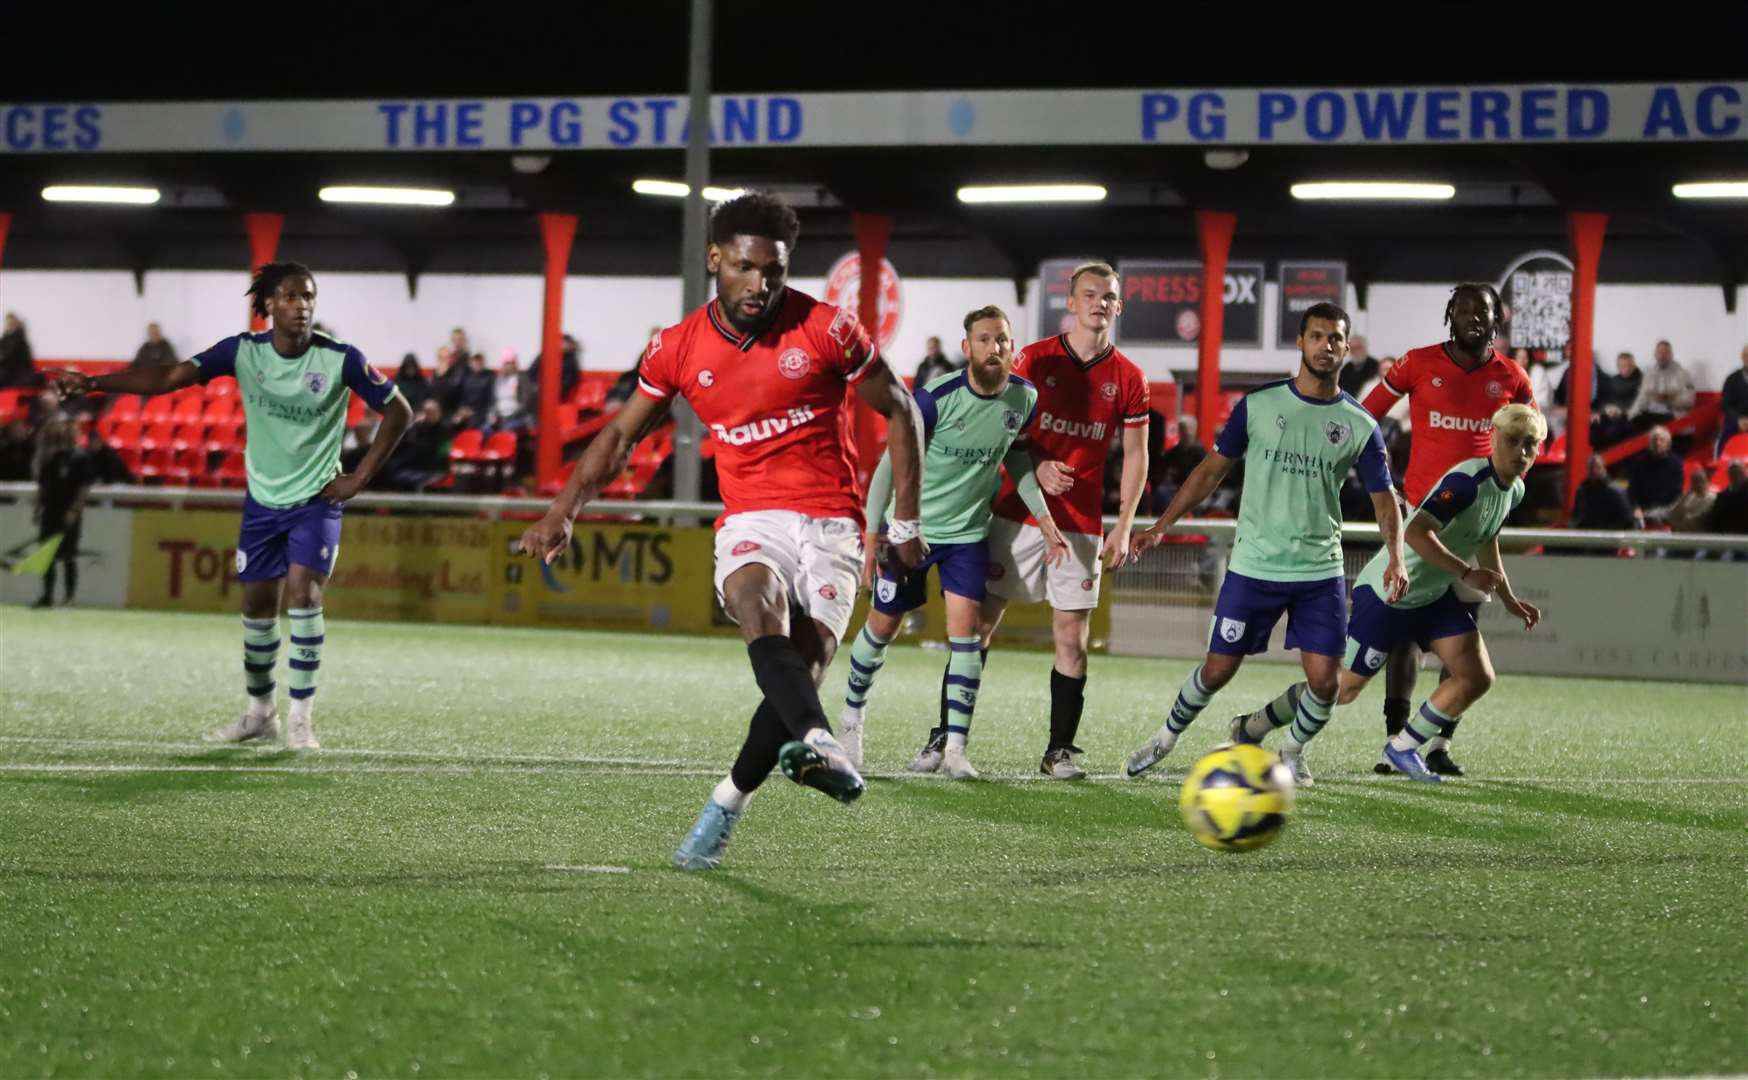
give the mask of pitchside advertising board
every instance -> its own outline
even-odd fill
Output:
[[[1592,143],[1748,142],[1748,81],[1682,83],[1439,85],[1351,88],[1197,88],[740,94],[713,96],[708,115],[708,140],[717,148],[1041,145],[1320,146],[1478,146]],[[0,104],[0,153],[69,153],[231,151],[551,151],[640,150],[684,147],[690,130],[689,101],[681,97],[628,95],[603,97],[471,98],[141,103],[64,102]]]
[[[1203,295],[1202,264],[1195,261],[1126,260],[1118,267],[1122,276],[1123,313],[1117,324],[1117,338],[1122,345],[1183,346],[1196,343],[1202,335],[1201,304]],[[1223,347],[1257,347],[1261,345],[1261,301],[1264,278],[1263,263],[1229,263],[1223,281]]]

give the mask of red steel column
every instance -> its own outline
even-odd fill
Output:
[[[878,304],[882,268],[895,219],[891,216],[860,212],[851,214],[859,258],[860,272],[857,317],[878,348],[880,322]],[[845,411],[852,419],[851,435],[856,454],[855,464],[860,488],[863,492],[878,462],[885,436],[885,421],[851,389]]]
[[[1220,395],[1220,352],[1223,341],[1224,276],[1236,223],[1236,215],[1228,212],[1197,211],[1195,215],[1202,257],[1202,289],[1197,381],[1198,425],[1205,447],[1212,449],[1216,437]]]
[[[252,276],[260,266],[274,261],[282,232],[284,220],[284,214],[264,212],[249,212],[244,215],[250,246],[250,262],[249,271]],[[250,329],[256,333],[267,329],[267,320],[257,316],[250,310]]]
[[[540,213],[539,222],[545,252],[543,326],[539,396],[539,434],[537,446],[537,484],[543,489],[559,483],[562,457],[562,434],[559,430],[558,411],[562,394],[563,307],[564,283],[578,221],[575,214]]]
[[[1572,212],[1568,217],[1575,272],[1572,297],[1571,360],[1568,377],[1569,386],[1565,508],[1569,515],[1579,487],[1585,479],[1590,449],[1591,390],[1595,361],[1593,344],[1597,272],[1608,220],[1607,214]],[[1543,402],[1537,404],[1545,410],[1552,404]]]

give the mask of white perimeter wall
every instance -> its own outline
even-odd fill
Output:
[[[148,274],[140,296],[127,272],[0,271],[0,308],[24,318],[36,356],[54,359],[131,359],[149,321],[157,320],[183,356],[246,327],[245,275],[239,272],[164,272]],[[428,367],[452,326],[461,325],[494,363],[505,347],[515,349],[526,365],[538,349],[543,289],[538,275],[428,275],[420,279],[417,298],[408,297],[404,278],[394,274],[321,274],[317,317],[383,367],[393,366],[410,350]],[[1655,340],[1668,337],[1702,389],[1718,389],[1748,342],[1748,302],[1729,315],[1716,286],[1599,285],[1595,339],[1600,360],[1610,364],[1616,351],[1631,350],[1646,364]],[[567,280],[565,328],[583,343],[585,368],[614,372],[634,364],[651,327],[674,322],[681,313],[678,278],[573,277]],[[889,356],[902,375],[913,372],[927,336],[940,335],[955,352],[963,313],[987,303],[1002,305],[1014,316],[1023,340],[1030,339],[1034,316],[1029,306],[1018,304],[1012,282],[999,279],[908,279],[903,282],[903,315]],[[1445,338],[1442,318],[1449,287],[1423,284],[1375,284],[1368,292],[1369,309],[1355,310],[1357,331],[1368,336],[1373,355],[1392,355]],[[1230,372],[1289,373],[1298,360],[1291,350],[1227,348],[1222,366]],[[1196,366],[1193,348],[1125,348],[1155,382]],[[1275,339],[1275,286],[1270,283],[1264,301],[1264,341]],[[795,287],[819,296],[821,279],[795,279]]]

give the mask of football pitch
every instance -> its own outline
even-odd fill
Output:
[[[1117,780],[1123,757],[1159,724],[1189,662],[1095,657],[1080,740],[1093,781],[1066,785],[1036,775],[1048,722],[1048,655],[992,652],[971,743],[983,781],[956,783],[902,773],[934,714],[945,653],[895,645],[870,704],[867,797],[849,809],[775,776],[752,803],[719,872],[683,875],[667,860],[740,743],[757,694],[738,640],[331,621],[315,714],[319,753],[207,747],[199,733],[235,718],[242,699],[237,617],[7,608],[0,622],[0,1075],[333,1076],[579,1075],[1658,1076],[1748,1073],[1748,694],[1738,687],[1519,677],[1499,654],[1500,684],[1466,719],[1453,751],[1471,777],[1437,787],[1371,775],[1381,738],[1380,686],[1337,715],[1307,756],[1316,777],[1278,843],[1252,855],[1221,855],[1196,846],[1177,816],[1178,779],[1223,737],[1230,714],[1260,705],[1293,677],[1286,666],[1248,664],[1152,779]],[[835,718],[846,648],[822,693]]]

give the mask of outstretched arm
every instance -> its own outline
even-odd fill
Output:
[[[51,370],[43,374],[63,397],[72,397],[94,392],[135,394],[145,396],[154,396],[172,392],[194,384],[199,380],[201,366],[190,361],[183,361],[171,366],[144,368],[131,367],[94,376],[71,370]]]
[[[519,552],[550,562],[568,548],[573,522],[579,511],[623,470],[635,445],[665,419],[671,406],[669,400],[657,400],[635,392],[588,446],[560,493],[555,498],[543,518],[524,532],[518,544]]]

